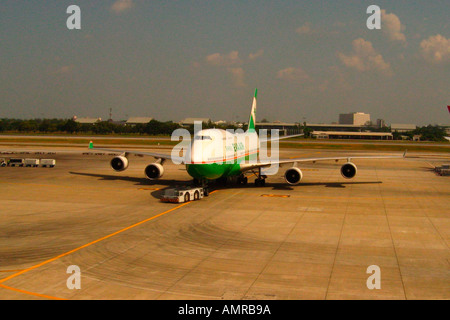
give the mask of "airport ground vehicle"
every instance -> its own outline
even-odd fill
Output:
[[[27,167],[38,167],[40,162],[40,160],[38,159],[25,159],[24,162],[24,166]]]
[[[24,159],[15,158],[11,158],[8,162],[8,165],[12,167],[19,166],[19,167],[23,167],[24,165]]]
[[[207,195],[202,187],[177,187],[175,188],[166,189],[161,199],[159,199],[163,202],[172,202],[179,203],[188,202],[192,200],[198,200],[202,198]]]
[[[53,168],[56,164],[56,160],[54,159],[41,159],[41,162],[40,163],[42,167],[48,167]]]

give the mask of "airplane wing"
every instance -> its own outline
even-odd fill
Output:
[[[93,145],[92,140],[89,144],[89,149],[92,150],[97,150],[111,152],[125,154],[132,154],[150,156],[155,158],[157,159],[178,161],[176,162],[180,163],[184,163],[185,159],[182,157],[178,157],[166,154],[157,153],[131,150],[123,150],[104,148],[95,148]]]
[[[405,152],[401,155],[376,156],[353,156],[329,157],[307,158],[299,158],[283,159],[276,161],[272,161],[262,162],[251,164],[253,163],[246,164],[241,166],[241,171],[245,171],[253,169],[260,168],[268,167],[272,165],[281,164],[287,164],[291,163],[295,165],[300,162],[307,162],[326,161],[335,160],[333,161],[346,160],[349,162],[353,159],[397,159],[406,157],[406,149]]]

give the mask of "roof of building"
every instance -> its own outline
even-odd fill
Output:
[[[337,123],[329,124],[321,124],[323,123],[318,124],[310,123],[306,123],[306,126],[309,127],[341,127],[354,128],[358,128],[362,127],[361,125],[347,124],[335,124]]]
[[[195,121],[206,123],[210,121],[212,121],[208,118],[187,118],[185,119],[180,121],[180,123],[185,124],[194,124]]]
[[[145,124],[149,122],[154,119],[151,117],[131,117],[124,123],[129,124]]]
[[[416,129],[416,125],[414,124],[393,124],[395,123],[391,124],[391,130],[414,130]]]
[[[294,123],[288,123],[276,121],[277,122],[258,122],[257,121],[256,126],[298,126],[298,124]]]
[[[86,124],[90,124],[95,123],[103,120],[100,118],[91,118],[85,117],[87,118],[78,118],[74,119],[74,121],[79,123]]]
[[[315,135],[338,135],[367,136],[392,136],[392,133],[388,132],[356,132],[336,131],[313,131],[312,134]]]

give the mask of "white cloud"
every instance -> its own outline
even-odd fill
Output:
[[[246,86],[245,79],[245,73],[243,69],[244,68],[238,67],[234,68],[229,68],[227,69],[230,74],[231,72],[233,83],[236,87],[244,87]]]
[[[300,68],[289,67],[278,71],[277,74],[276,78],[283,80],[294,81],[302,82],[308,80],[309,78],[308,74],[302,69]]]
[[[427,39],[423,40],[420,44],[421,49],[423,57],[428,61],[434,63],[444,63],[450,61],[450,40],[439,34],[435,35],[436,36],[431,36]]]
[[[255,53],[250,53],[248,58],[251,60],[253,60],[263,55],[264,54],[264,50],[262,49],[259,50]]]
[[[296,29],[296,33],[301,34],[310,34],[312,31],[310,25],[309,21],[308,23],[307,21],[304,25]]]
[[[392,76],[392,71],[389,63],[385,62],[381,54],[377,53],[373,47],[371,42],[365,40],[361,38],[357,38],[352,43],[353,49],[353,53],[350,55],[346,55],[342,53],[338,53],[338,56],[343,64],[348,67],[353,68],[361,72],[370,71],[374,70],[388,76]]]
[[[225,54],[215,53],[207,56],[206,58],[206,62],[211,65],[216,66],[230,66],[237,65],[242,63],[242,61],[239,57],[239,55],[238,51],[232,51],[228,54],[224,55]]]
[[[133,0],[118,0],[114,2],[115,3],[111,6],[111,10],[117,14],[119,14],[134,7],[134,5]]]
[[[399,41],[403,43],[406,43],[406,38],[403,32],[405,28],[401,23],[400,19],[395,14],[391,13],[387,14],[386,10],[382,9],[381,12],[382,25],[381,28],[384,33],[388,35],[389,39],[393,41]]]

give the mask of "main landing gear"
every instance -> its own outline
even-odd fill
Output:
[[[255,180],[255,186],[257,187],[261,187],[265,186],[265,179],[268,177],[265,175],[261,174],[261,168],[256,169],[258,170],[253,170],[249,171],[251,172],[257,177]],[[238,184],[243,185],[247,185],[248,181],[248,177],[247,177],[243,174],[241,174],[236,180]]]
[[[261,168],[258,168],[257,174],[256,172],[257,179],[255,179],[255,187],[261,187],[265,186],[265,180],[267,177],[266,175],[262,175],[261,172]]]
[[[258,178],[256,179],[255,180],[255,186],[257,187],[261,187],[265,186],[265,178]]]
[[[246,176],[242,175],[240,175],[237,179],[237,183],[241,185],[247,185],[248,181],[248,178]]]

